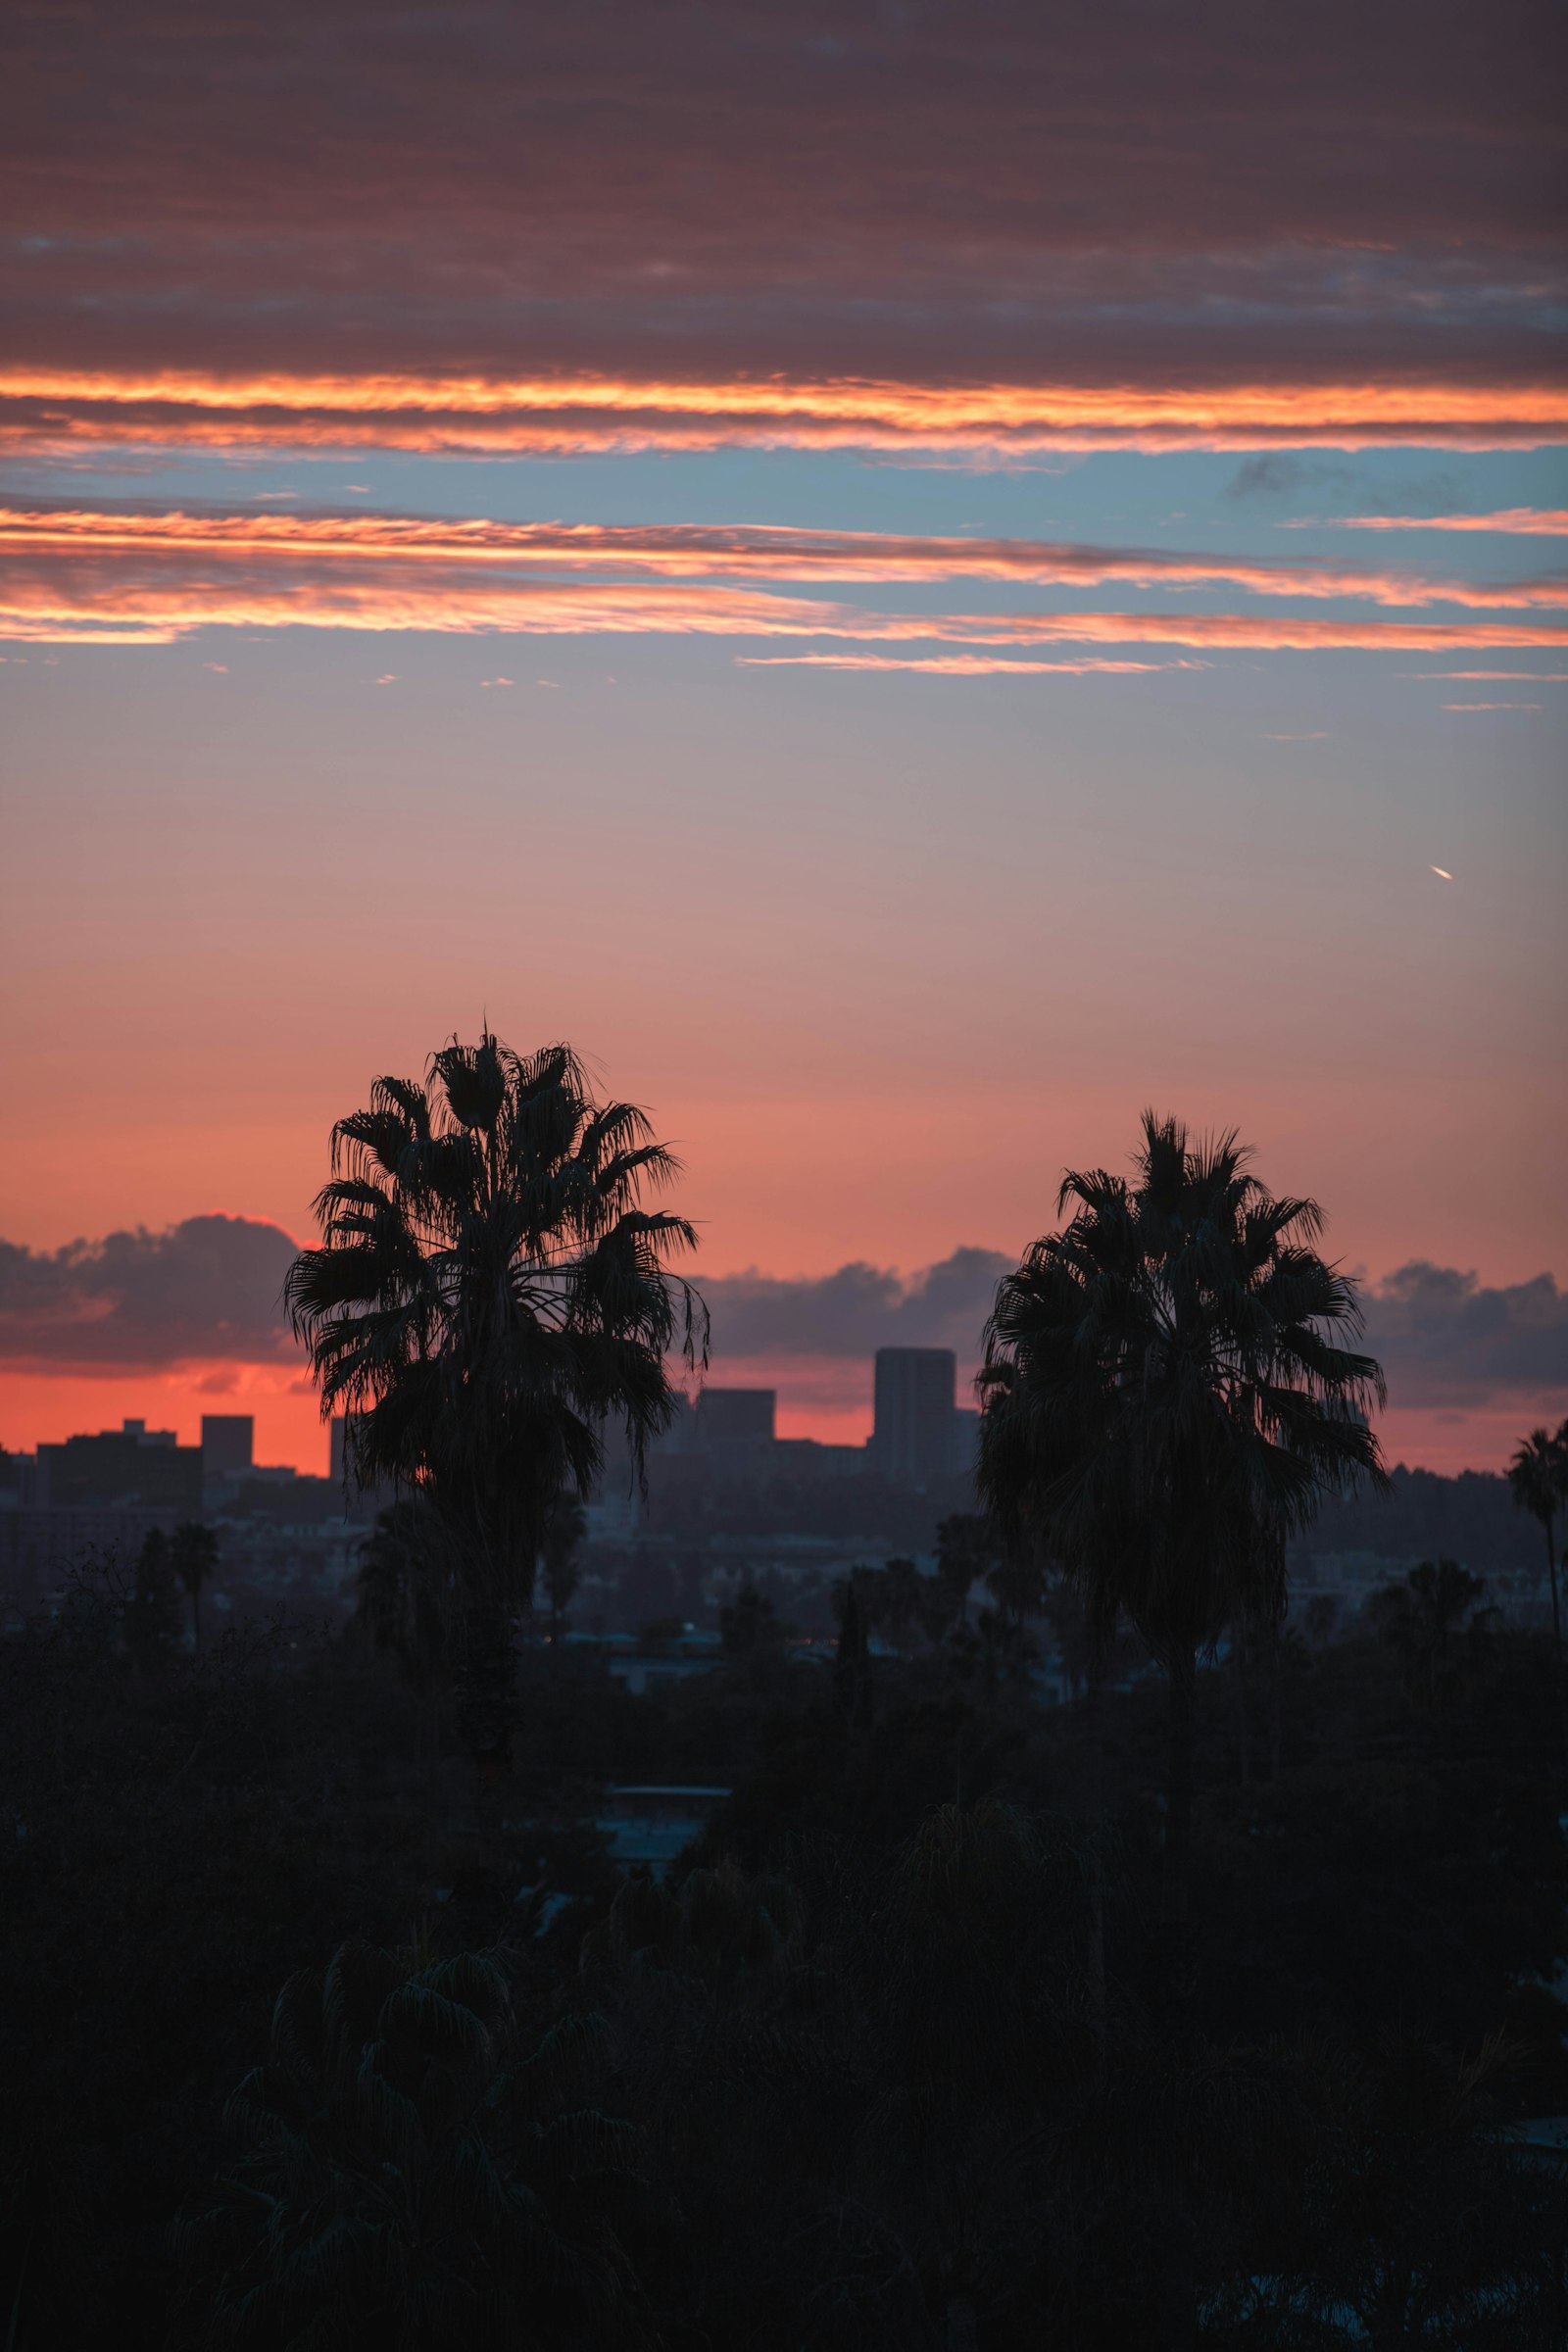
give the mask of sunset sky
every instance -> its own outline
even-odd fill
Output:
[[[0,1200],[0,1442],[14,1448],[140,1413],[193,1441],[202,1410],[255,1411],[261,1456],[323,1468],[326,1445],[275,1303],[289,1244],[307,1236],[332,1119],[484,1017],[519,1049],[565,1036],[677,1146],[714,1312],[715,1377],[776,1384],[785,1434],[864,1435],[873,1347],[898,1338],[956,1346],[969,1366],[997,1272],[1053,1219],[1062,1166],[1124,1163],[1146,1103],[1251,1140],[1266,1182],[1320,1198],[1391,1372],[1390,1458],[1495,1468],[1524,1427],[1568,1411],[1562,1057],[1568,902],[1568,372],[1564,372],[1561,18],[1529,0],[1317,9],[864,5],[498,7],[20,5],[0,80],[0,631],[9,1123]]]

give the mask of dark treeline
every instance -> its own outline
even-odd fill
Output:
[[[1470,1471],[1451,1477],[1399,1465],[1391,1472],[1386,1494],[1365,1491],[1325,1499],[1302,1549],[1314,1553],[1363,1553],[1410,1561],[1445,1555],[1456,1556],[1481,1573],[1540,1573],[1541,1536],[1516,1505],[1505,1477]]]
[[[1019,1676],[961,1639],[839,1674],[791,1664],[765,1608],[743,1612],[720,1668],[636,1699],[566,1651],[524,1653],[511,1801],[498,1854],[480,1854],[451,1686],[428,1698],[368,1637],[278,1625],[228,1632],[196,1657],[181,1643],[177,1598],[101,1567],[1,1652],[6,1809],[4,2293],[12,2343],[635,2343],[684,2346],[1117,2345],[1192,2339],[1220,2343],[1555,2344],[1564,2327],[1565,2181],[1497,2132],[1568,2108],[1559,2010],[1544,1987],[1564,1954],[1564,1851],[1542,1760],[1553,1733],[1545,1641],[1458,1622],[1440,1681],[1394,1632],[1200,1676],[1192,1999],[1171,2012],[1157,1942],[1162,1713],[1154,1686],[1099,1695],[1100,1740],[1085,1739],[1085,1703],[1042,1713]],[[719,1784],[736,1793],[663,1886],[615,1872],[592,1824],[600,1789],[620,1781]]]

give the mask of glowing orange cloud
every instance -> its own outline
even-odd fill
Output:
[[[152,513],[0,508],[0,556],[159,555],[395,564],[532,566],[539,570],[611,569],[662,576],[862,581],[976,578],[1085,586],[1116,580],[1149,586],[1215,581],[1267,596],[1356,597],[1387,605],[1457,604],[1475,609],[1555,608],[1568,601],[1568,577],[1503,583],[1434,579],[1401,571],[1249,560],[1078,544],[816,530],[788,526],[713,525],[618,526],[352,514]]]
[[[1029,449],[1316,446],[1360,447],[1383,442],[1439,443],[1471,449],[1553,442],[1568,428],[1568,393],[1557,383],[1259,382],[1201,389],[1005,382],[959,385],[851,377],[691,380],[572,373],[531,377],[412,373],[223,375],[196,370],[104,370],[18,367],[0,371],[0,440],[38,452],[107,444],[294,447],[382,447],[452,452],[772,445]]]
[[[244,564],[134,567],[123,577],[114,564],[13,559],[0,566],[0,635],[19,641],[161,645],[214,627],[568,635],[680,633],[750,637],[833,637],[874,642],[931,640],[981,646],[1141,642],[1210,648],[1446,652],[1494,647],[1568,647],[1568,625],[1517,618],[1432,623],[1281,615],[1146,612],[895,613],[726,585],[653,580],[640,583],[510,579],[450,568],[363,565],[264,577]]]
[[[1327,527],[1370,531],[1431,530],[1448,532],[1482,532],[1511,535],[1568,536],[1568,510],[1543,510],[1518,508],[1478,514],[1451,514],[1426,517],[1403,515],[1371,515],[1319,518],[1297,518],[1281,523],[1282,528]]]

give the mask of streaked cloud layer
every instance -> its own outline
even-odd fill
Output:
[[[7,378],[5,429],[15,441],[366,442],[419,449],[706,445],[730,440],[1055,446],[1531,440],[1562,423],[1550,340],[1560,277],[1554,14],[1538,0],[1327,8],[1306,26],[1224,0],[1194,21],[1148,0],[1105,11],[872,10],[846,0],[780,0],[741,12],[695,0],[574,11],[387,11],[350,0],[245,10],[168,0],[137,8],[18,0],[0,138],[8,241],[0,251],[0,314],[18,371]]]
[[[1291,563],[1077,544],[755,526],[599,526],[382,515],[13,508],[0,509],[0,634],[30,641],[166,643],[210,626],[556,634],[664,633],[954,641],[984,645],[1150,642],[1200,647],[1414,649],[1564,645],[1568,627],[1534,616],[1568,601],[1568,577],[1559,573],[1507,581],[1479,581],[1321,561]],[[1225,612],[886,612],[784,593],[783,584],[908,582],[1071,588],[1241,589],[1262,600],[1343,601],[1407,609],[1444,605],[1533,617],[1437,622]]]
[[[799,581],[992,580],[1089,587],[1119,581],[1148,586],[1220,583],[1267,596],[1362,599],[1395,607],[1446,603],[1484,609],[1552,607],[1568,602],[1568,569],[1516,581],[1475,581],[1330,562],[1263,563],[1245,558],[1090,545],[751,525],[611,525],[434,518],[353,513],[346,514],[165,513],[0,508],[0,557],[93,555],[367,561],[407,565],[525,565],[544,577],[554,570],[620,571],[689,578],[721,576]]]
[[[1568,429],[1568,394],[1548,380],[1475,384],[1422,378],[1399,382],[1268,379],[1214,385],[1007,380],[939,385],[906,378],[782,376],[675,379],[630,373],[512,378],[499,374],[233,375],[23,369],[0,371],[0,447],[21,453],[69,454],[82,447],[374,450],[493,456],[711,449],[729,445],[891,451],[970,450],[1018,456],[1051,451],[1285,448],[1327,445],[1348,449],[1416,443],[1476,450],[1553,443]]]

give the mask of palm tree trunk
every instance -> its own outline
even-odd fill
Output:
[[[1191,1990],[1192,1965],[1190,1915],[1191,1834],[1194,1777],[1196,1651],[1188,1649],[1173,1652],[1167,1662],[1169,1692],[1166,1812],[1160,1914],[1163,1992],[1176,2006],[1185,2002]]]
[[[1239,1627],[1235,1633],[1233,1647],[1233,1690],[1235,1698],[1240,1776],[1240,1785],[1245,1788],[1250,1786],[1250,1766],[1243,1641]]]
[[[1105,1956],[1103,1749],[1100,1672],[1092,1662],[1088,1679],[1085,1711],[1090,1783],[1090,1851],[1088,1963],[1091,2022],[1101,2067],[1104,2066],[1108,2037],[1108,2012]]]
[[[458,1731],[473,1761],[475,1777],[475,1807],[482,1858],[489,1866],[499,1862],[504,1782],[511,1769],[514,1690],[515,1671],[510,1616],[503,1605],[490,1602],[470,1605],[464,1613],[458,1678]]]
[[[1559,1801],[1568,1803],[1568,1692],[1565,1689],[1563,1647],[1557,1562],[1554,1540],[1554,1519],[1549,1515],[1544,1519],[1554,1642],[1555,1689],[1559,1753]]]
[[[200,1588],[199,1582],[191,1588],[193,1634],[193,1650],[199,1654],[201,1646]]]

